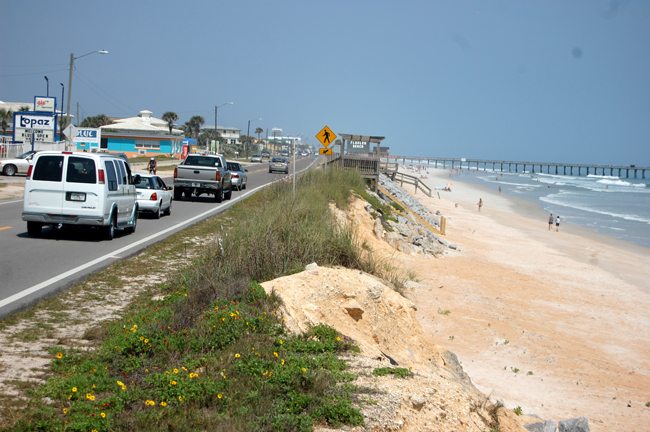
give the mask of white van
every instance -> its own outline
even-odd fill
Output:
[[[140,182],[140,175],[132,176],[129,165],[125,163],[122,158],[108,153],[92,153],[57,151],[43,151],[37,153],[26,176],[22,219],[27,222],[28,235],[38,237],[44,225],[60,226],[81,225],[100,227],[105,239],[112,240],[116,229],[123,229],[128,232],[135,232],[138,214],[137,195],[135,185]]]

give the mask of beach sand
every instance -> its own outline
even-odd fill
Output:
[[[403,187],[432,210],[440,210],[447,219],[446,240],[459,246],[460,252],[451,251],[442,258],[401,260],[405,265],[414,266],[420,281],[409,296],[417,303],[419,321],[434,341],[457,354],[478,389],[511,407],[522,406],[523,412],[556,421],[583,416],[587,417],[592,431],[649,431],[650,425],[650,378],[650,250],[609,237],[588,229],[562,223],[559,232],[548,230],[548,214],[536,204],[503,195],[479,185],[462,182],[462,175],[449,176],[449,170],[429,170],[427,184],[432,187],[453,183],[452,192],[434,192],[432,199],[408,185]],[[480,197],[484,204],[479,213],[477,204]]]

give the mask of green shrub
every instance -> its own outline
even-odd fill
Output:
[[[399,378],[407,378],[412,376],[413,374],[409,369],[405,368],[399,368],[383,367],[381,368],[377,368],[373,370],[373,374],[379,376],[384,376],[390,374],[392,374]]]

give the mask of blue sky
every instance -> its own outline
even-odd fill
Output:
[[[650,2],[644,1],[317,1],[55,1],[3,1],[0,22],[4,32],[0,52],[0,101],[25,103],[46,92],[45,74],[50,78],[50,94],[60,97],[60,81],[67,87],[70,52],[77,56],[105,48],[109,55],[94,54],[75,61],[72,102],[79,102],[85,115],[133,116],[146,108],[159,118],[165,110],[178,112],[181,124],[193,115],[204,115],[207,124],[214,124],[214,106],[231,101],[235,104],[219,108],[219,124],[246,130],[248,120],[262,117],[250,127],[280,127],[287,133],[308,135],[310,144],[318,144],[314,136],[327,124],[334,132],[385,136],[392,154],[558,162],[650,165]]]

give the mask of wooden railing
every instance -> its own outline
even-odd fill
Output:
[[[394,182],[399,183],[402,188],[404,183],[416,186],[415,187],[415,192],[416,194],[418,189],[419,189],[428,196],[431,197],[432,191],[430,187],[423,182],[418,178],[414,176],[406,174],[396,171],[392,172],[388,172],[386,173]]]

